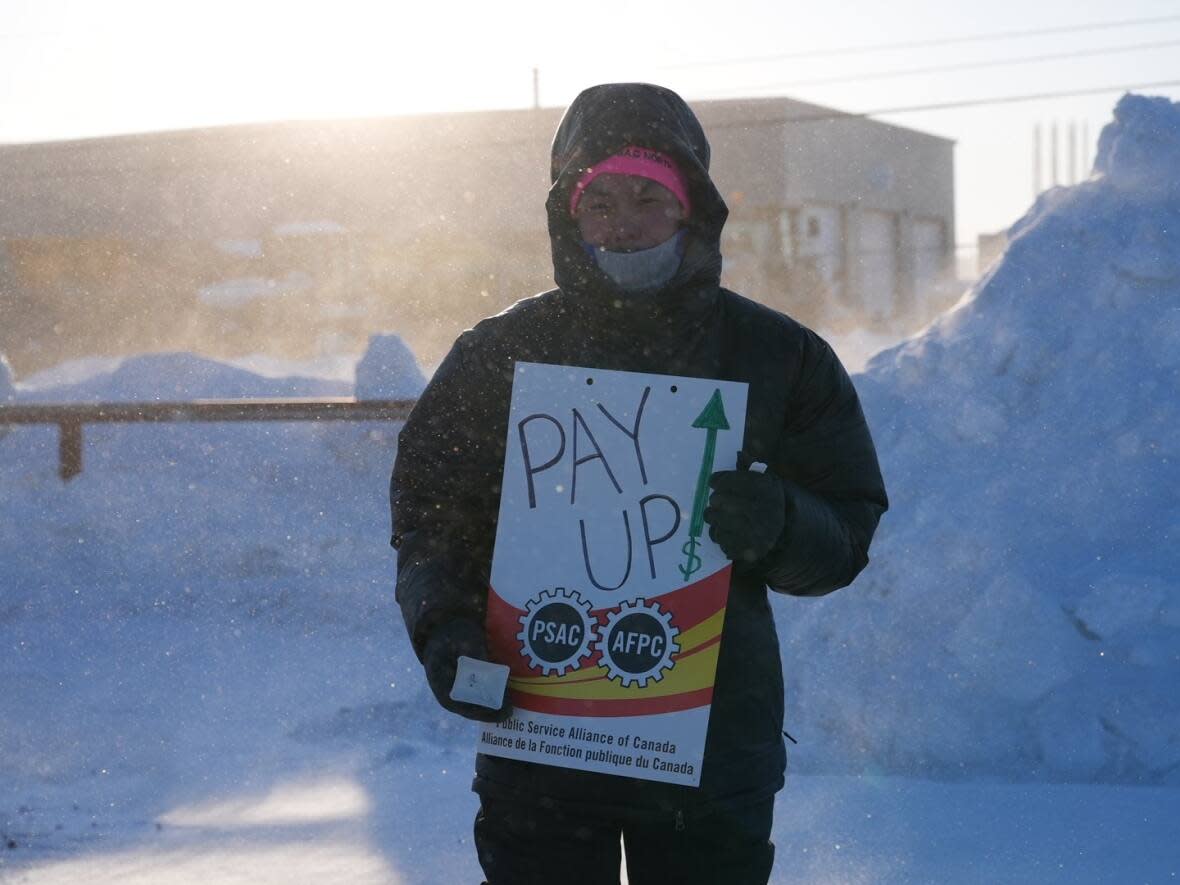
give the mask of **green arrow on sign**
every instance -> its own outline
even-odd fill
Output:
[[[717,431],[731,429],[725,414],[721,391],[717,388],[700,414],[693,423],[691,427],[706,430],[706,441],[694,497],[692,516],[689,525],[689,538],[682,548],[687,560],[679,568],[685,580],[701,568],[701,560],[696,551],[704,525],[704,512],[708,498],[708,483],[713,471]]]

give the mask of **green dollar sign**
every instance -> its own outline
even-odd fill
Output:
[[[701,558],[696,553],[697,539],[695,536],[690,538],[682,547],[682,551],[687,557],[686,564],[677,566],[686,582],[692,574],[701,568],[702,564]]]

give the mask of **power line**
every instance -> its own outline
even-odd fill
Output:
[[[838,111],[773,118],[764,118],[731,121],[726,123],[711,125],[711,129],[737,128],[754,124],[781,123],[801,123],[853,119],[865,119],[873,117],[926,111],[941,110],[1025,102],[1147,89],[1180,87],[1180,80],[1104,86],[1081,89],[1018,95],[1011,95],[874,109],[860,112],[842,112]]]
[[[941,65],[888,70],[782,82],[749,88],[753,90],[786,88],[887,79],[922,74],[939,73],[1061,60],[1175,47],[1180,45],[1180,39],[1167,41],[1110,47],[1100,47],[1065,52]]]
[[[762,63],[801,58],[813,58],[844,55],[858,53],[922,48],[1048,35],[1090,31],[1103,29],[1167,23],[1180,21],[1180,15],[1147,18],[1129,19],[1064,26],[982,33],[913,41],[872,44],[796,51],[763,56],[748,56],[680,63],[660,66],[666,68],[682,68]]]

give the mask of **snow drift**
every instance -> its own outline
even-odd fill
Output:
[[[388,602],[385,576],[393,555],[388,549],[387,483],[394,442],[389,423],[260,423],[98,424],[84,428],[83,473],[65,485],[57,479],[57,428],[50,426],[20,427],[0,443],[0,471],[6,498],[0,510],[0,618],[5,611],[32,617],[119,617],[142,611],[191,611],[194,605],[297,609],[300,617],[357,622]],[[208,398],[339,396],[354,393],[352,383],[306,374],[268,376],[184,352],[76,362],[12,385],[17,403],[183,401]],[[374,336],[375,356],[366,353],[360,363],[376,363],[400,374],[384,384],[409,396],[421,388],[421,372],[400,337]]]
[[[100,361],[81,378],[60,383],[51,383],[62,376],[69,380],[69,367],[45,372],[20,386],[26,391],[22,399],[43,402],[131,402],[180,401],[215,398],[339,396],[351,393],[349,385],[341,382],[296,375],[269,377],[217,361],[187,353],[157,353]],[[80,361],[82,370],[86,369],[87,361]]]
[[[960,308],[917,337],[873,359],[858,385],[876,438],[892,502],[873,551],[874,562],[854,587],[820,603],[779,605],[796,727],[814,744],[806,754],[824,765],[969,776],[1064,780],[1180,783],[1180,425],[1180,104],[1128,94],[1101,135],[1094,173],[1086,183],[1045,193],[1011,231],[1008,251]]]
[[[415,398],[421,394],[427,382],[419,368],[412,352],[399,335],[372,335],[364,356],[356,366],[355,397],[364,400]]]

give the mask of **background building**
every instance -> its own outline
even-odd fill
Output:
[[[184,348],[221,356],[261,351],[291,356],[358,350],[368,334],[386,329],[401,332],[427,366],[436,363],[459,329],[551,283],[544,203],[548,184],[548,150],[561,110],[537,109],[349,121],[253,125],[0,147],[0,346],[20,376],[70,357]],[[783,98],[694,103],[713,144],[713,175],[732,210],[724,244],[726,284],[829,332],[862,324],[912,326],[941,308],[953,253],[953,143],[941,138]]]

